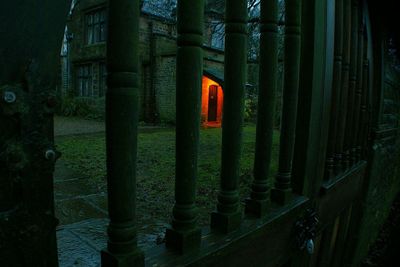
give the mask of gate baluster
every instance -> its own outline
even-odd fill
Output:
[[[356,162],[360,161],[361,153],[361,149],[359,139],[359,131],[361,130],[360,126],[361,110],[362,95],[363,75],[364,45],[364,34],[363,30],[364,28],[362,12],[359,13],[361,18],[358,23],[359,30],[358,33],[357,69],[357,83],[355,111],[354,126],[355,128],[353,138],[353,143],[355,151],[354,152]]]
[[[286,0],[285,5],[285,47],[284,54],[284,82],[283,97],[282,114],[279,160],[279,165],[274,188],[271,193],[271,200],[282,205],[291,197],[291,187],[292,165],[294,150],[295,132],[297,109],[299,82],[300,56],[301,40],[300,18],[301,12],[301,0]]]
[[[226,23],[224,76],[225,82],[223,114],[222,131],[221,175],[220,188],[218,196],[217,210],[211,214],[211,228],[227,233],[236,229],[241,225],[242,213],[240,210],[240,203],[238,189],[239,172],[242,137],[243,118],[244,114],[244,97],[246,81],[247,51],[247,0],[226,0],[226,12],[225,23]]]
[[[342,72],[341,87],[340,106],[339,113],[337,139],[335,146],[335,153],[340,161],[340,170],[344,171],[347,169],[348,163],[346,156],[344,154],[344,141],[346,128],[347,106],[348,102],[349,80],[350,54],[351,30],[351,0],[345,0],[343,8],[343,51]]]
[[[332,96],[332,100],[329,137],[328,142],[328,147],[327,170],[326,174],[325,179],[328,180],[333,177],[334,174],[338,174],[338,166],[340,162],[340,154],[335,153],[336,135],[337,135],[339,120],[338,120],[340,109],[339,110],[341,89],[343,50],[343,0],[336,0],[335,5],[335,29],[334,60],[334,75],[332,87],[333,91]]]
[[[364,41],[364,45],[363,68],[362,91],[362,104],[361,111],[362,117],[360,120],[361,125],[361,129],[359,132],[359,137],[361,149],[361,155],[363,159],[367,159],[366,158],[368,139],[368,127],[369,113],[368,106],[369,84],[369,62],[367,54],[368,43],[366,39]]]
[[[356,85],[357,77],[357,62],[358,40],[358,27],[359,23],[358,18],[358,5],[357,0],[352,0],[351,23],[351,31],[350,66],[349,88],[348,97],[348,107],[346,123],[345,148],[346,160],[348,167],[352,166],[355,160],[354,157],[354,145],[353,140],[354,130],[354,119],[356,107],[355,106],[355,98],[357,83]]]
[[[278,58],[278,0],[261,0],[260,21],[260,47],[259,86],[257,116],[257,122],[256,143],[254,165],[254,180],[252,184],[251,198],[246,200],[246,213],[252,213],[259,217],[265,214],[267,207],[269,190],[268,181],[269,172],[271,157],[273,133],[274,115],[277,82]]]
[[[113,267],[144,266],[144,255],[137,246],[137,235],[135,214],[136,200],[136,164],[137,142],[138,108],[138,75],[139,12],[139,0],[109,0],[108,40],[107,47],[108,88],[106,96],[106,137],[107,161],[108,206],[110,222],[108,228],[108,247],[102,251],[102,267]]]
[[[197,224],[197,210],[195,204],[195,189],[197,177],[197,169],[199,142],[200,126],[201,100],[202,73],[203,65],[203,52],[202,48],[203,40],[204,0],[191,1],[193,0],[179,0],[177,8],[177,26],[178,34],[177,43],[178,47],[177,54],[176,77],[176,167],[175,190],[175,204],[173,208],[173,216],[171,228],[167,229],[166,234],[166,246],[175,249],[181,253],[184,253],[199,246],[201,241],[201,231]]]

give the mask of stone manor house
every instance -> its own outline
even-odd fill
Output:
[[[143,1],[140,19],[140,108],[140,120],[151,122],[163,121],[168,122],[175,122],[175,92],[176,38],[176,21],[175,10],[155,8],[147,1]],[[74,97],[97,98],[104,97],[106,90],[106,63],[107,9],[107,0],[82,0],[73,2],[66,27],[64,41],[61,53],[62,79],[62,96],[69,95]],[[220,6],[211,2],[206,6],[204,46],[204,70],[202,96],[202,123],[212,126],[219,126],[221,121],[223,100],[224,25]],[[255,82],[256,65],[251,63],[249,67],[249,86]]]

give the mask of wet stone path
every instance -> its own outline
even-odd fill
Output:
[[[60,267],[95,267],[100,266],[100,258],[99,251],[105,247],[106,241],[107,211],[106,193],[98,190],[89,184],[85,178],[72,172],[65,164],[61,158],[56,165],[54,177],[55,177],[54,187],[56,216],[59,220],[59,225],[57,229],[57,236]]]
[[[100,256],[99,251],[106,245],[106,237],[105,232],[107,223],[107,219],[89,219],[84,221],[64,226],[60,226],[57,230],[57,235],[60,267],[95,267],[100,266]]]
[[[108,223],[107,208],[107,194],[105,190],[105,184],[99,187],[89,181],[84,174],[76,173],[69,168],[62,157],[56,162],[54,177],[55,214],[59,221],[59,225],[57,228],[57,235],[59,262],[59,267],[100,267],[100,250],[106,247],[107,240],[106,231]],[[92,125],[86,126],[88,121],[64,118],[56,118],[55,123],[56,143],[58,137],[79,134],[93,134],[104,131],[103,124],[94,122]],[[144,249],[148,248],[160,243],[160,236],[163,237],[166,225],[161,222],[152,222],[152,225],[144,225],[138,229],[138,243]],[[79,126],[85,124],[86,128],[83,129]]]
[[[83,177],[78,174],[73,173],[65,164],[61,158],[56,165],[54,188],[56,217],[60,220],[57,229],[58,250],[60,267],[96,267],[100,266],[100,250],[106,247],[107,240],[106,231],[108,222],[107,215],[107,194],[101,188],[97,188]],[[150,225],[142,225],[138,231],[138,245],[145,249],[160,243],[167,225],[161,222],[154,222]]]

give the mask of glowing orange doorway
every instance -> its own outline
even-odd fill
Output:
[[[202,110],[201,114],[203,126],[212,127],[220,127],[222,119],[223,95],[223,91],[221,85],[217,82],[211,79],[206,76],[203,76],[202,81]]]

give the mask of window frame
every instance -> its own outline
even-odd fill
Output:
[[[107,34],[107,16],[106,7],[102,6],[104,7],[99,7],[95,9],[88,10],[85,14],[84,18],[85,38],[85,45],[94,45],[104,43],[106,42]]]
[[[85,63],[77,65],[76,66],[76,87],[77,95],[80,97],[94,97],[93,68],[93,63]]]
[[[106,63],[105,61],[101,61],[97,64],[99,64],[98,71],[99,71],[98,76],[99,77],[98,81],[98,88],[99,88],[98,92],[98,96],[100,97],[104,97],[106,93],[107,89],[107,68]]]

